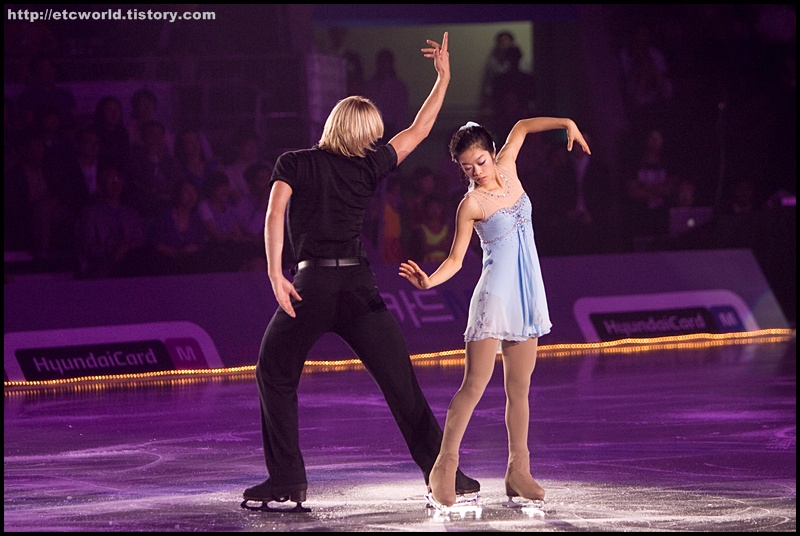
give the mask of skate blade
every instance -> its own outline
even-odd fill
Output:
[[[304,506],[299,502],[295,503],[294,506],[284,505],[282,503],[286,501],[279,502],[271,501],[259,501],[245,500],[239,505],[244,509],[254,511],[288,513],[306,513],[311,512],[310,508]],[[278,506],[279,504],[284,506]]]
[[[482,508],[478,503],[478,494],[476,493],[474,497],[468,498],[462,496],[458,496],[456,501],[453,505],[449,506],[442,505],[433,498],[432,493],[427,493],[425,496],[427,503],[428,515],[436,519],[449,519],[453,518],[468,519],[480,519],[482,516]]]
[[[506,501],[501,504],[505,507],[515,509],[531,517],[544,517],[544,500],[532,500],[518,497],[514,498],[508,497]]]
[[[467,493],[457,495],[456,504],[467,503],[477,503],[480,496],[480,491],[475,492]]]

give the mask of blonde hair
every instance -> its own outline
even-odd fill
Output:
[[[365,157],[368,151],[374,151],[376,142],[384,135],[384,124],[380,112],[375,104],[369,99],[359,96],[350,96],[339,101],[334,107],[326,120],[318,146],[323,150],[349,157]]]

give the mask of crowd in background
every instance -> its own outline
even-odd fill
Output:
[[[16,99],[5,98],[4,203],[4,251],[27,254],[32,272],[71,272],[77,279],[244,270],[264,267],[263,227],[272,164],[260,155],[260,140],[254,130],[235,131],[223,151],[215,151],[201,129],[175,127],[156,120],[157,96],[143,87],[131,97],[132,117],[125,118],[123,104],[114,94],[100,98],[91,117],[78,117],[73,96],[55,83],[52,58],[38,55],[30,62],[34,76]]]
[[[562,140],[545,134],[529,142],[517,165],[533,200],[537,241],[542,256],[717,247],[752,247],[768,276],[785,268],[776,258],[795,254],[794,233],[789,241],[784,230],[793,225],[796,182],[796,104],[795,7],[781,4],[741,6],[705,4],[681,11],[655,7],[645,12],[620,6],[612,9],[610,34],[617,55],[622,95],[629,127],[612,162],[564,151]],[[4,98],[4,249],[6,253],[6,281],[14,279],[8,265],[27,258],[27,270],[67,272],[78,278],[91,278],[265,269],[263,229],[272,166],[259,135],[247,124],[214,146],[196,120],[167,125],[157,120],[158,99],[143,86],[128,103],[131,114],[115,94],[100,98],[91,116],[77,116],[75,97],[59,82],[49,39],[40,39],[42,51],[31,56],[27,81],[21,93]],[[371,210],[364,236],[373,258],[392,265],[409,258],[437,263],[448,253],[456,207],[466,189],[448,161],[426,163],[392,176]],[[502,138],[512,119],[540,113],[534,74],[519,71],[520,50],[509,32],[501,32],[487,64],[478,107],[481,119]],[[406,84],[394,73],[392,52],[384,49],[377,57],[376,78],[354,83],[378,102],[386,101],[388,136],[409,122]],[[710,206],[714,215],[696,228],[677,233],[670,230],[670,209],[691,206]],[[586,131],[588,141],[605,134],[597,127]],[[348,74],[359,62],[350,57]]]

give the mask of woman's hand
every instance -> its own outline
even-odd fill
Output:
[[[420,268],[414,261],[410,260],[400,264],[399,273],[398,275],[407,279],[412,285],[421,290],[425,290],[431,287],[428,275],[423,271]]]
[[[591,154],[590,148],[584,138],[574,121],[569,120],[566,130],[567,136],[567,150],[571,151],[573,147],[573,143],[577,142],[586,154]]]

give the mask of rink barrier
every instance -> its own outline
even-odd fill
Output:
[[[62,280],[15,281],[4,285],[4,382],[54,381],[88,377],[135,377],[154,373],[185,374],[185,370],[237,369],[255,364],[264,329],[277,306],[266,273],[221,273],[90,281]],[[617,344],[622,340],[668,340],[672,337],[698,335],[702,337],[791,328],[750,250],[714,250],[541,258],[553,330],[539,340],[542,348],[605,343]],[[445,284],[426,291],[419,291],[398,275],[394,266],[373,265],[383,299],[405,333],[411,355],[463,351],[463,335],[472,289],[480,274],[480,261],[466,263],[462,271]],[[329,369],[344,366],[356,356],[337,336],[328,333],[314,346],[308,357],[310,363],[324,362]]]

